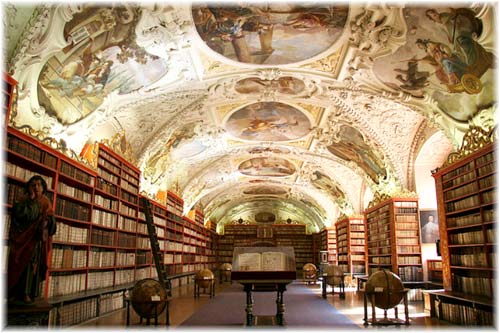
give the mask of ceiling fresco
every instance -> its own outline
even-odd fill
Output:
[[[161,203],[163,191],[171,190],[184,199],[184,214],[195,208],[204,210],[206,220],[214,221],[220,234],[228,223],[302,223],[310,233],[332,225],[341,214],[361,214],[376,195],[415,195],[416,159],[424,159],[421,149],[430,139],[435,146],[458,150],[465,134],[473,125],[490,131],[496,124],[495,67],[496,63],[494,8],[487,3],[459,4],[370,3],[286,2],[231,3],[189,2],[112,3],[102,4],[32,2],[28,5],[2,2],[5,37],[4,68],[19,82],[17,102],[10,119],[10,125],[60,142],[61,151],[77,157],[84,148],[104,140],[121,143],[113,146],[142,170],[141,193]]]
[[[242,174],[250,176],[282,177],[289,176],[294,174],[296,170],[295,166],[290,162],[282,158],[270,157],[256,157],[243,162],[239,165],[238,169]]]
[[[231,134],[237,138],[245,140],[258,141],[286,141],[299,139],[309,133],[311,127],[311,123],[307,116],[301,111],[294,107],[283,103],[273,102],[259,102],[251,104],[240,109],[231,114],[226,122],[226,130]]]
[[[418,98],[424,98],[425,93],[431,94],[447,115],[458,121],[466,121],[476,112],[475,106],[478,102],[488,104],[492,104],[495,99],[491,89],[484,89],[485,84],[490,86],[494,84],[493,68],[495,56],[480,43],[483,32],[483,19],[476,17],[474,10],[467,8],[453,7],[422,8],[414,7],[409,7],[404,10],[404,14],[409,30],[405,44],[394,53],[386,57],[382,57],[375,61],[374,70],[377,76],[396,89],[400,89]],[[393,70],[387,70],[388,64]]]
[[[268,65],[279,65],[299,62],[313,57],[323,52],[332,46],[339,38],[342,33],[348,14],[348,6],[326,5],[320,2],[301,3],[270,3],[220,6],[213,4],[193,6],[193,21],[200,36],[210,49],[223,56],[236,61],[244,63]],[[313,38],[317,43],[309,43]]]

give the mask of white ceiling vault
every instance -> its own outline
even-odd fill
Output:
[[[141,191],[154,199],[160,191],[173,190],[185,200],[185,213],[195,207],[203,209],[207,218],[222,226],[228,223],[305,223],[311,233],[329,225],[341,214],[360,214],[376,193],[391,195],[415,192],[415,161],[423,144],[437,132],[443,133],[435,146],[457,148],[469,126],[493,127],[496,107],[493,65],[496,55],[493,7],[487,3],[434,7],[432,12],[425,5],[334,3],[223,3],[135,3],[119,2],[92,6],[80,3],[20,4],[6,1],[3,5],[5,69],[19,82],[17,105],[10,122],[15,127],[25,126],[58,140],[77,154],[88,144],[119,138],[126,148],[123,152],[142,170]]]

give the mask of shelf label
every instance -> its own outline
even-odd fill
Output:
[[[158,295],[152,295],[151,297],[151,301],[160,301],[160,296]]]

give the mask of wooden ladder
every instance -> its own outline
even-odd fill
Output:
[[[141,203],[144,210],[148,232],[149,236],[154,260],[159,282],[166,290],[169,296],[171,296],[171,285],[165,266],[163,259],[163,255],[160,250],[159,243],[154,223],[152,208],[151,203],[147,198],[141,196]]]

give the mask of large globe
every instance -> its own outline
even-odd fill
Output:
[[[316,279],[316,277],[317,269],[315,265],[311,263],[306,263],[305,265],[304,263],[303,269],[304,279]]]
[[[404,288],[402,281],[397,275],[390,271],[386,270],[379,270],[381,271],[374,272],[368,279],[365,285],[365,292],[369,294],[374,294],[374,305],[379,308],[387,310],[394,307],[399,304],[404,296],[403,292]],[[370,301],[373,298],[369,297]]]
[[[196,282],[200,288],[208,288],[214,279],[214,275],[212,271],[208,269],[202,269],[196,273],[195,278]]]
[[[331,286],[337,286],[341,284],[343,274],[345,273],[343,271],[339,266],[335,265],[328,265],[324,268],[323,275],[324,273],[324,278],[326,283]]]
[[[150,278],[146,278],[137,282],[136,283],[131,291],[130,296],[132,306],[136,313],[143,318],[153,318],[155,313],[155,305],[157,305],[157,314],[160,315],[166,307],[166,302],[154,303],[150,301],[158,299],[161,301],[167,301],[167,291],[158,281]]]

